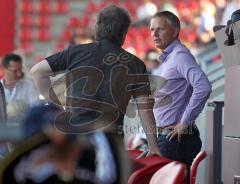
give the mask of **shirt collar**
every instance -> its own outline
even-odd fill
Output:
[[[4,87],[5,90],[11,90],[7,88],[6,88],[5,84],[4,79],[1,79],[0,82],[1,82],[3,87]],[[18,85],[21,83],[22,79],[20,79],[16,81],[14,87],[11,89],[13,89]]]
[[[175,40],[162,51],[162,53],[159,58],[161,62],[165,62],[167,57],[178,44],[180,44],[180,41],[177,39]]]

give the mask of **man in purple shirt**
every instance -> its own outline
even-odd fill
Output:
[[[199,132],[195,124],[195,120],[202,110],[211,92],[211,85],[206,76],[197,63],[189,50],[182,44],[178,38],[180,30],[180,22],[177,16],[168,11],[157,12],[151,19],[150,28],[152,37],[156,47],[162,50],[160,58],[161,63],[159,67],[154,70],[153,74],[161,79],[156,82],[158,86],[154,95],[155,101],[154,114],[159,132],[158,137],[158,144],[162,155],[170,159],[185,162],[189,170],[193,159],[200,150],[201,148],[201,141],[199,137]]]

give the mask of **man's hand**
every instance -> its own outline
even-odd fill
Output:
[[[186,133],[188,129],[188,125],[183,125],[185,124],[178,123],[178,124],[174,126],[173,131],[172,131],[165,137],[170,141],[177,137],[178,142],[181,142],[181,139],[182,135]]]
[[[149,145],[149,150],[147,156],[155,156],[153,155],[158,156],[162,156],[158,147],[157,146],[153,146]]]

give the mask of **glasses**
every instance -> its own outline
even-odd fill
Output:
[[[13,70],[8,68],[6,68],[6,70],[13,74],[14,74],[22,78],[24,75],[24,71],[23,73],[22,69],[17,69]]]
[[[19,73],[17,72],[22,73],[23,73],[22,69],[17,70],[13,70],[8,68],[6,68],[6,70],[11,72],[14,73]]]

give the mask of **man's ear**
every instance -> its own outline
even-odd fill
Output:
[[[126,38],[127,32],[126,31],[122,33],[121,46],[124,44]]]
[[[174,31],[174,37],[177,38],[179,34],[180,30],[177,28],[175,28]]]

